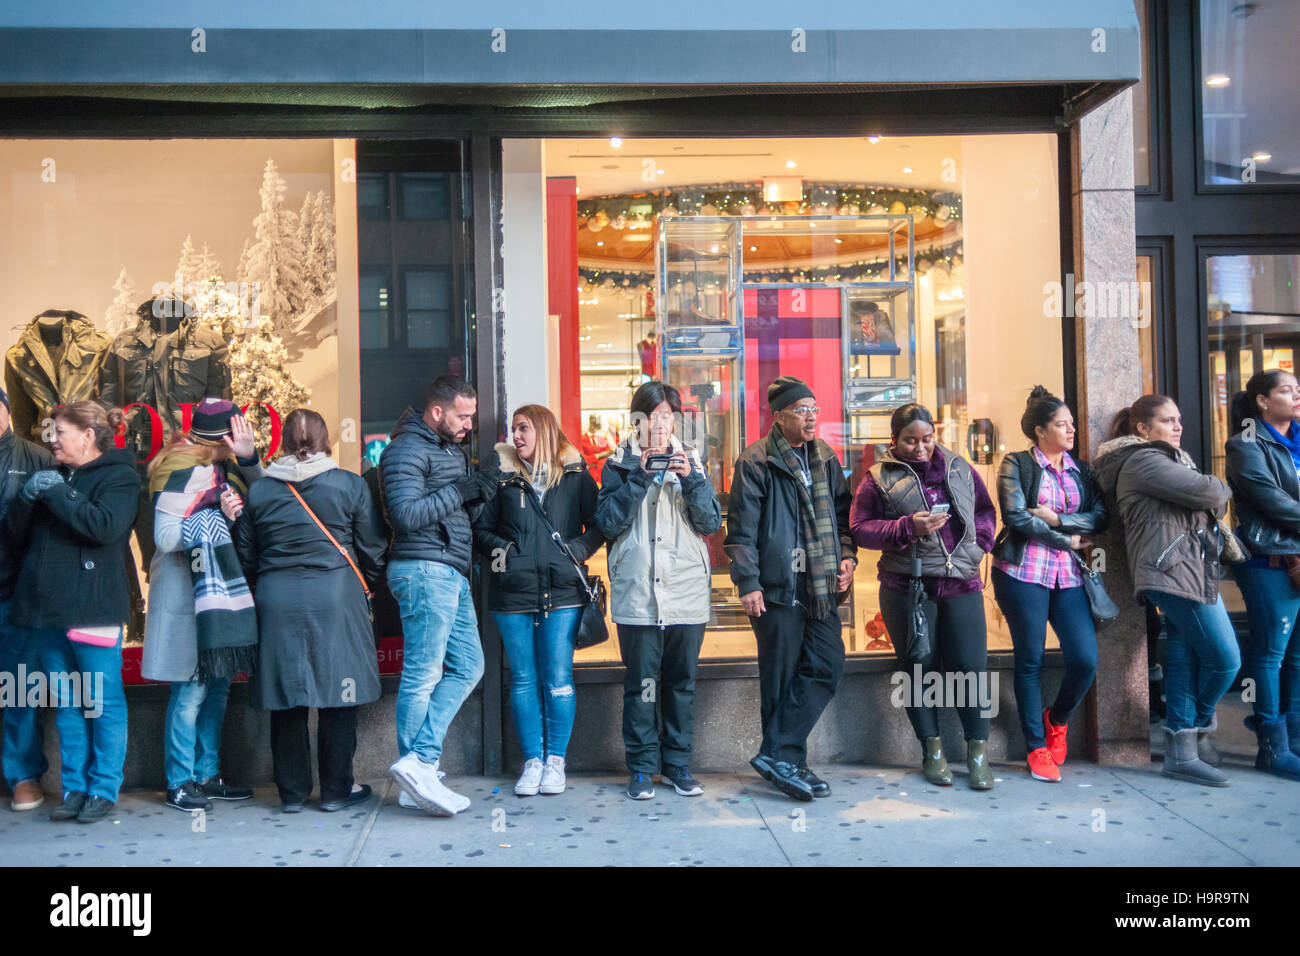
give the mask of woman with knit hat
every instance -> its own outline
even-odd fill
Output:
[[[240,569],[227,522],[221,512],[221,495],[227,486],[242,491],[263,475],[253,443],[253,430],[231,401],[207,397],[194,410],[189,433],[177,433],[148,466],[149,488],[155,513],[154,530],[155,553],[151,565],[142,673],[147,679],[172,683],[164,728],[164,764],[167,781],[166,805],[185,811],[210,809],[210,799],[239,800],[251,798],[252,790],[227,784],[220,774],[219,761],[222,729],[231,680],[241,672],[251,672],[256,658],[257,622],[251,594]]]

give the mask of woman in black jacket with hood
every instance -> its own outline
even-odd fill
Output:
[[[521,796],[562,793],[565,788],[565,755],[577,708],[572,673],[575,635],[588,597],[577,568],[552,536],[553,527],[577,562],[585,562],[604,542],[595,522],[597,488],[580,453],[566,438],[552,412],[542,405],[524,405],[512,417],[511,442],[496,445],[502,481],[496,494],[490,498],[475,522],[476,545],[487,562],[488,604],[502,637],[510,665],[512,717],[526,762],[514,791]]]
[[[79,675],[76,681],[53,682],[62,691],[55,703],[61,750],[63,803],[51,813],[51,819],[96,822],[112,811],[122,782],[127,742],[127,710],[122,678],[122,628],[130,613],[126,581],[127,541],[138,509],[140,480],[131,453],[115,448],[114,437],[124,421],[120,409],[105,410],[93,401],[79,401],[58,408],[53,415],[55,434],[53,449],[59,469],[38,471],[26,482],[14,507],[31,507],[30,542],[19,573],[10,618],[12,626],[32,629],[39,644],[42,667],[48,674]],[[65,699],[61,693],[80,685],[80,700]]]

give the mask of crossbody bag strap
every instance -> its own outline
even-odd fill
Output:
[[[348,552],[335,538],[307,504],[293,484],[286,482],[286,486],[291,492],[309,516],[331,543],[345,559],[357,577],[367,598],[371,598],[372,593],[359,569]]]
[[[552,539],[573,564],[578,575],[582,589],[594,598],[586,573],[581,564],[573,554],[559,533],[554,527],[534,495],[530,493],[526,496],[526,500],[532,500],[539,517],[549,532]]]

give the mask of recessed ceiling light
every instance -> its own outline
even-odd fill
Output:
[[[662,175],[664,174],[664,170],[660,168],[655,170],[657,175]]]
[[[758,247],[756,246],[750,246],[748,251],[754,252],[758,251]]]
[[[908,166],[904,166],[901,171],[905,174],[909,174],[913,172],[912,167]]]
[[[599,247],[603,247],[605,243],[603,242],[605,241],[597,241],[596,245]]]
[[[1253,153],[1251,159],[1258,163],[1268,163],[1273,159],[1272,154],[1266,151],[1261,150]]]
[[[881,141],[883,137],[878,134],[872,134],[867,137],[868,142],[875,144]]]
[[[836,237],[834,241],[835,241],[836,244],[842,244],[843,240],[842,238]]]
[[[792,168],[790,169],[796,168],[797,164],[792,160],[787,160],[785,164],[785,168]]]
[[[619,137],[615,136],[610,138],[609,143],[610,147],[615,149],[620,148],[623,144],[623,140]]]
[[[1231,79],[1227,74],[1209,74],[1205,80],[1206,85],[1211,87],[1218,88],[1225,87],[1231,84]]]

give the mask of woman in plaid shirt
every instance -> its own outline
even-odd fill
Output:
[[[1065,762],[1067,721],[1093,682],[1097,660],[1096,634],[1074,551],[1091,544],[1091,536],[1104,531],[1108,520],[1101,492],[1087,464],[1071,456],[1076,430],[1070,408],[1040,385],[1031,391],[1021,423],[1022,432],[1035,444],[1027,451],[1009,454],[1003,459],[998,480],[998,496],[1004,527],[994,547],[993,585],[997,602],[1006,617],[1014,645],[1014,689],[1028,753],[1027,760],[1031,775],[1037,780],[1060,782],[1059,766]],[[1042,709],[1040,673],[1049,621],[1058,638],[1065,662],[1065,674],[1052,706]]]

